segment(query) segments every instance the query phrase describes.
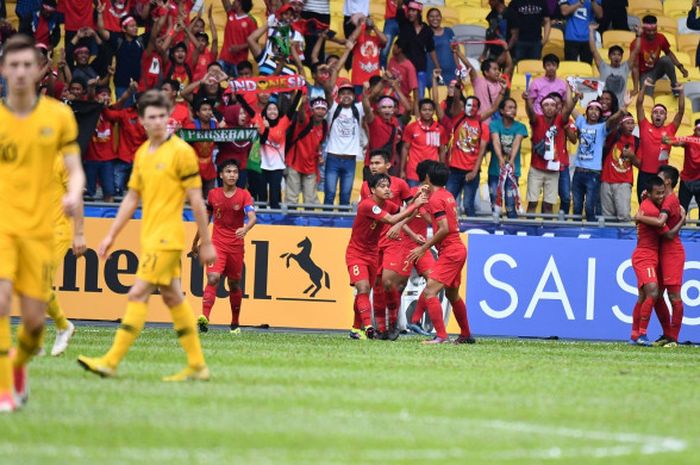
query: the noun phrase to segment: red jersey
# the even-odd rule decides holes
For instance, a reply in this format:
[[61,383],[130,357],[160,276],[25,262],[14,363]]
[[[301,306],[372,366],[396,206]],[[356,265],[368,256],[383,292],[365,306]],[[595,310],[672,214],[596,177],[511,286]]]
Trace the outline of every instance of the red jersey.
[[[427,238],[427,234],[428,224],[426,220],[429,216],[428,210],[426,208],[427,204],[419,208],[419,213],[410,220],[407,225],[415,234],[420,235]],[[418,195],[421,190],[421,186],[416,186],[411,189],[411,196],[414,197]],[[410,241],[407,245],[413,246],[414,244]]]
[[64,17],[64,31],[77,31],[83,27],[87,27],[95,29],[95,25],[93,20],[94,8],[93,0],[72,0],[68,1],[59,1],[57,5],[57,11],[63,13]]
[[410,145],[405,171],[407,179],[418,181],[416,170],[418,163],[426,159],[439,161],[439,147],[447,145],[448,141],[447,133],[443,126],[434,120],[430,126],[425,126],[419,119],[408,124],[405,129],[402,140]]
[[555,162],[561,160],[566,148],[565,124],[562,118],[561,114],[557,114],[552,123],[548,124],[545,119],[544,115],[537,114],[535,120],[532,125],[532,153],[531,166],[542,171],[559,171],[559,166],[555,169],[550,168],[550,161]]
[[[386,146],[391,142],[391,159],[394,160],[395,156],[396,147],[401,138],[402,130],[399,122],[396,118],[392,116],[388,123],[380,116],[375,114],[374,118],[368,126],[368,142],[369,151],[382,148]],[[369,167],[370,156],[365,156],[364,165]]]
[[117,158],[128,163],[133,163],[134,156],[136,151],[147,139],[145,131],[139,120],[137,111],[135,107],[128,107],[130,108],[119,110],[115,110],[107,108],[103,110],[102,114],[104,118],[112,122],[118,122],[120,130],[119,135],[119,143],[117,151]]
[[[653,69],[661,56],[661,51],[669,54],[670,48],[670,44],[664,35],[660,33],[656,33],[654,39],[650,41],[642,36],[641,39],[642,40],[638,58],[639,69],[640,75]],[[630,46],[630,52],[635,48],[636,40],[640,40],[638,37]]]
[[360,86],[369,81],[371,77],[380,75],[380,69],[379,56],[382,48],[380,39],[375,35],[367,33],[365,24],[361,24],[362,31],[359,36],[354,49],[352,65],[352,85]]
[[656,174],[661,165],[667,165],[671,147],[667,144],[662,143],[663,136],[673,137],[677,131],[677,127],[672,123],[658,128],[646,118],[639,122],[639,132],[640,144],[639,155],[641,164],[639,170],[646,173]]
[[[217,179],[217,171],[214,165],[213,158],[214,150],[216,146],[216,142],[207,141],[202,142],[195,142],[190,144],[194,149],[198,158],[200,176],[204,181]],[[193,129],[208,128],[217,128],[216,120],[212,120],[209,125],[196,124],[195,122],[189,119],[183,127]]]
[[439,220],[443,218],[447,219],[448,229],[448,233],[440,243],[436,245],[439,254],[455,248],[465,248],[459,234],[459,225],[457,209],[457,205],[453,196],[446,188],[440,188],[431,194],[427,204],[432,218],[432,225],[433,231],[438,231],[439,227]]
[[101,114],[99,118],[94,132],[87,149],[85,160],[90,161],[107,161],[114,160],[117,156],[114,149],[113,142],[113,124]]
[[35,42],[38,44],[44,44],[48,46],[50,45],[50,38],[48,21],[44,17],[40,15],[38,19],[36,27],[34,33]]
[[103,14],[104,28],[111,32],[122,33],[121,22],[129,13],[129,0],[106,0],[101,3],[104,3],[105,7]]
[[178,130],[186,126],[191,121],[189,109],[189,105],[184,102],[177,102],[173,107],[170,117],[168,121],[168,130],[169,134],[174,134]]
[[143,53],[141,64],[141,74],[139,84],[139,92],[144,92],[149,89],[157,88],[162,77],[163,69],[163,63],[161,55],[157,51],[153,51],[149,54]]
[[257,29],[257,25],[254,19],[246,14],[239,17],[233,11],[229,11],[227,18],[227,22],[224,31],[224,38],[223,43],[219,57],[224,61],[228,63],[237,64],[248,59],[248,47],[240,51],[233,53],[230,50],[231,46],[247,44],[247,38],[253,31]]
[[477,119],[466,118],[464,111],[449,120],[449,125],[452,129],[453,139],[449,160],[449,167],[470,171],[476,167],[481,144],[488,144],[490,135],[487,123]]
[[[671,192],[665,198],[661,207],[661,211],[667,213],[668,217],[666,224],[667,229],[671,229],[677,225],[681,220],[681,206],[678,198],[675,193]],[[672,254],[680,252],[685,252],[679,235],[677,233],[672,240],[662,239],[661,242],[661,254]]]
[[383,228],[381,228],[381,220],[390,214],[384,208],[384,201],[380,204],[376,203],[372,197],[362,199],[358,205],[357,212],[352,228],[351,237],[346,252],[346,258],[359,258],[369,263],[376,264],[378,249],[379,238]]
[[186,66],[183,64],[180,65],[173,63],[166,74],[170,76],[171,79],[178,81],[181,85],[181,89],[189,85],[191,78]]
[[[653,227],[642,223],[638,223],[637,228],[637,249],[643,249],[648,252],[653,252],[653,254],[658,254],[659,246],[659,236],[670,229],[667,224],[662,228]],[[645,216],[656,217],[660,216],[660,210],[648,197],[641,202],[639,209]]]
[[397,5],[396,0],[386,0],[385,13],[385,19],[392,19],[396,17],[397,13]]
[[683,181],[694,181],[700,179],[700,144],[698,143],[687,142],[684,148],[684,159],[683,168],[680,176]]
[[[404,202],[410,200],[412,196],[410,188],[405,180],[391,175],[390,191],[391,189],[391,198],[384,202],[383,208],[392,214],[398,213]],[[386,233],[393,226],[387,223],[382,223],[381,228],[379,244],[380,248],[386,247],[392,239],[387,238]],[[367,181],[364,181],[361,187],[360,195],[361,199],[366,199],[372,196]]]
[[604,158],[601,177],[601,182],[612,183],[625,183],[634,184],[632,164],[630,160],[624,159],[620,156],[626,146],[632,151],[636,153],[638,145],[638,142],[635,136],[621,134],[617,141],[609,147],[606,157]]
[[252,197],[246,189],[240,188],[236,188],[232,195],[227,196],[222,187],[210,190],[207,197],[207,207],[209,212],[213,219],[214,226],[212,236],[212,242],[217,250],[232,251],[238,248],[242,248],[244,244],[244,239],[237,237],[235,233],[240,228],[244,226],[244,221],[248,211],[254,210],[254,202]]
[[[323,128],[326,123],[314,124],[307,120],[303,124],[295,123],[294,131],[291,139],[292,145],[287,148],[286,159],[287,166],[302,174],[313,174],[318,172],[320,152],[327,130]],[[302,132],[309,124],[312,124],[311,128],[300,140],[299,137]]]
[[412,91],[418,88],[417,73],[415,67],[408,58],[400,62],[392,57],[388,63],[388,70],[399,82],[401,92],[410,100]]

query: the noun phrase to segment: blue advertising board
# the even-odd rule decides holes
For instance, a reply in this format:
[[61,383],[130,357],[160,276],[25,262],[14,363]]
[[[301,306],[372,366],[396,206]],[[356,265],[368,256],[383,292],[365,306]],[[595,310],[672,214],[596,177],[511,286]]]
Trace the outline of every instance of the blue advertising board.
[[[480,234],[470,234],[467,270],[467,302],[471,327],[476,335],[540,337],[558,337],[580,339],[628,340],[631,329],[631,314],[637,297],[636,282],[630,258],[636,242],[631,240]],[[682,289],[685,311],[680,340],[700,341],[700,260],[700,244],[687,241],[684,280]],[[654,339],[660,334],[660,326],[653,315],[648,335]]]

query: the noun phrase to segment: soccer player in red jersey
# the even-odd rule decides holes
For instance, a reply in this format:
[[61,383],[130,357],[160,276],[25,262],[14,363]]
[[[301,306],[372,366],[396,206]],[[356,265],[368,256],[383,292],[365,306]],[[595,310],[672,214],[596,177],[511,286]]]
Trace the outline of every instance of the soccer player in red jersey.
[[[198,320],[199,332],[207,332],[211,310],[215,302],[217,289],[222,273],[227,277],[232,317],[230,327],[231,334],[240,334],[239,321],[242,297],[241,281],[244,257],[244,237],[256,223],[256,216],[253,198],[247,190],[236,186],[239,176],[239,166],[236,160],[228,159],[219,168],[219,175],[223,182],[223,187],[213,189],[208,193],[207,204],[209,213],[214,223],[212,239],[217,255],[216,262],[207,268],[207,283],[203,298],[203,313]],[[192,251],[196,254],[199,248],[199,237],[197,233],[194,240]],[[244,222],[246,216],[248,221]]]
[[[398,284],[399,278],[397,270],[401,268],[401,260],[403,253],[400,231],[405,222],[396,225],[382,224],[379,242],[379,251],[377,267],[377,278],[373,284],[373,313],[375,321],[375,328],[379,339],[389,339],[394,340],[398,338],[399,332],[396,326],[400,296]],[[369,166],[371,175],[385,174],[390,176],[390,184],[391,196],[386,202],[384,207],[389,213],[394,214],[400,210],[404,203],[410,200],[413,196],[407,183],[402,179],[388,174],[391,167],[391,156],[389,152],[381,149],[371,151]],[[367,180],[362,185],[360,194],[362,199],[369,198],[371,194]],[[387,328],[387,308],[389,312],[389,325]]]
[[638,224],[637,229],[638,243],[632,255],[632,263],[638,282],[639,296],[633,312],[633,325],[630,343],[645,346],[651,345],[647,337],[647,330],[653,306],[660,296],[658,283],[657,272],[659,261],[659,253],[660,235],[670,240],[679,231],[685,217],[670,229],[666,223],[668,214],[661,211],[665,195],[665,188],[664,181],[658,176],[650,179],[647,187],[648,197],[642,201],[635,219]]
[[436,331],[436,337],[423,343],[434,344],[449,342],[443,319],[442,308],[437,296],[440,291],[444,289],[460,328],[460,335],[454,342],[458,344],[475,342],[471,335],[468,323],[466,306],[459,293],[462,272],[466,261],[467,250],[460,237],[457,207],[454,197],[445,188],[450,172],[448,167],[443,163],[435,163],[430,167],[426,179],[429,195],[428,209],[432,217],[433,237],[422,245],[413,249],[407,258],[414,263],[435,245],[438,251],[438,259],[431,272],[423,293],[425,304]]
[[[396,214],[392,214],[387,211],[387,200],[391,198],[391,178],[385,174],[370,175],[367,181],[371,196],[360,201],[357,210],[357,214],[352,227],[351,237],[346,252],[346,262],[350,277],[350,284],[356,288],[356,293],[354,306],[355,320],[349,336],[355,339],[375,338],[375,331],[371,319],[371,306],[369,296],[371,284],[376,278],[376,270],[378,259],[379,241],[383,228],[379,227],[382,223],[395,224],[414,214],[416,209],[427,202],[425,194],[418,195],[410,206]],[[361,325],[365,328],[363,332]]]
[[[683,304],[680,292],[682,283],[683,271],[685,263],[685,251],[678,233],[669,239],[664,237],[661,241],[659,252],[659,275],[660,297],[667,290],[673,311],[672,318],[663,298],[658,299],[654,307],[663,329],[663,334],[654,342],[654,346],[677,346],[678,337],[682,323],[683,313]],[[674,166],[666,165],[659,168],[659,177],[664,181],[665,189],[665,197],[661,207],[661,216],[666,215],[666,224],[669,228],[673,228],[684,219],[684,211],[674,191],[679,179],[679,172]]]

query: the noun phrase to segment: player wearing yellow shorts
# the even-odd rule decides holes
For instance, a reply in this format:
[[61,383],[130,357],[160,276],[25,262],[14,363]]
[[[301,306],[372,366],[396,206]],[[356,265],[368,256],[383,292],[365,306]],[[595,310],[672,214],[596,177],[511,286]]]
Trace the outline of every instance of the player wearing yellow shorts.
[[139,118],[149,138],[136,152],[128,192],[121,204],[116,218],[109,232],[98,248],[98,254],[105,260],[117,236],[129,220],[142,200],[141,256],[136,280],[129,292],[126,312],[116,333],[112,346],[104,356],[97,358],[79,357],[78,362],[83,368],[103,377],[115,376],[118,365],[143,328],[146,318],[148,298],[156,288],[160,290],[164,303],[169,307],[178,338],[187,355],[188,367],[164,381],[209,380],[209,373],[203,355],[192,309],[183,296],[180,280],[180,261],[185,245],[184,241],[183,206],[185,198],[189,201],[195,218],[199,234],[203,240],[198,257],[203,265],[214,263],[216,256],[208,231],[208,219],[202,194],[197,155],[189,145],[177,137],[168,135],[167,126],[171,108],[169,100],[160,91],[150,90],[143,94],[138,101]]
[[[69,176],[67,193],[63,199],[64,212],[70,216],[80,206],[85,177],[81,167],[79,147],[76,143],[77,127],[72,111],[65,105],[50,98],[38,96],[36,87],[41,75],[37,52],[32,38],[18,33],[4,43],[0,63],[7,86],[7,97],[0,105],[0,243],[0,412],[11,412],[24,405],[28,398],[27,364],[41,344],[47,303],[50,294],[52,262],[53,217],[46,213],[52,210],[52,196],[47,194],[52,188],[54,163],[57,157],[62,157]],[[11,340],[10,321],[11,299],[13,292],[19,295],[22,324],[18,330],[16,355],[10,359]]]
[[[66,194],[68,186],[68,173],[61,159],[57,158],[54,166],[53,205],[54,232],[52,270],[52,276],[55,276],[56,271],[62,263],[67,252],[71,249],[76,257],[82,256],[86,250],[86,244],[83,229],[83,217],[82,204],[76,209],[72,224],[70,218],[66,216],[63,210],[61,199]],[[64,353],[75,330],[74,326],[65,316],[59,304],[55,292],[51,291],[46,312],[54,321],[56,328],[56,337],[51,352],[51,356],[58,356]]]

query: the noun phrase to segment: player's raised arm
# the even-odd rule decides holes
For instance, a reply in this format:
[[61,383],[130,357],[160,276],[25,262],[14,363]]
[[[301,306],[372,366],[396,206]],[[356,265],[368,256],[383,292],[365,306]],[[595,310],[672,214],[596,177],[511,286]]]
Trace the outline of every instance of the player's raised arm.
[[201,188],[191,188],[186,191],[186,196],[194,215],[199,237],[201,243],[199,249],[199,260],[202,265],[206,265],[214,263],[216,256],[215,250],[211,241],[208,229],[209,217],[207,214],[202,194]]

